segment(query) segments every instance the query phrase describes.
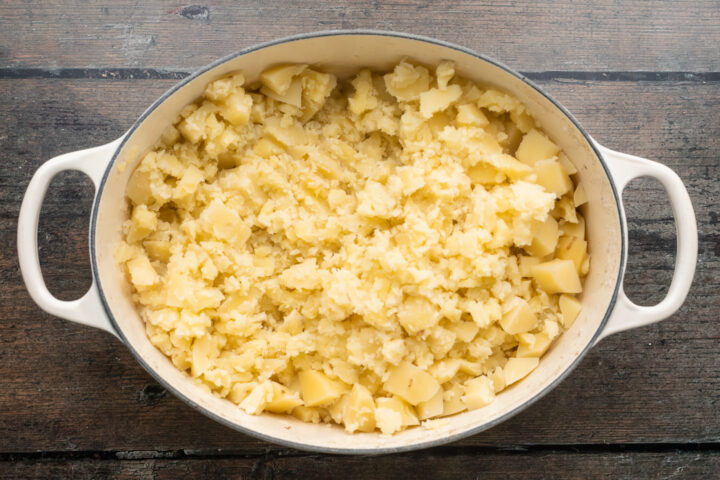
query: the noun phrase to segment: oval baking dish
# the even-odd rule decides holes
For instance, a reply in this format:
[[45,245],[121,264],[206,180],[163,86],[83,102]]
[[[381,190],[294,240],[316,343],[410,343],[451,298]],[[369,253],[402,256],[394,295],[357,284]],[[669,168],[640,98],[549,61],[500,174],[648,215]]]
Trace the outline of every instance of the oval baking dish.
[[[470,50],[433,39],[392,32],[362,31],[331,31],[290,37],[246,49],[216,62],[189,76],[158,99],[121,138],[103,146],[58,156],[40,167],[30,182],[21,207],[18,230],[18,253],[23,277],[30,294],[41,308],[59,317],[106,330],[120,339],[140,362],[162,385],[198,410],[221,423],[262,439],[303,450],[350,454],[386,453],[424,448],[454,441],[494,426],[530,405],[560,382],[599,340],[615,332],[660,321],[674,313],[684,301],[693,280],[697,254],[697,229],[691,201],[680,178],[669,168],[651,161],[613,151],[596,143],[561,105],[521,75],[495,61]],[[545,355],[537,368],[523,381],[499,394],[496,401],[484,408],[448,417],[431,429],[412,428],[387,437],[376,432],[348,434],[339,426],[304,423],[292,417],[267,414],[250,416],[228,400],[222,399],[199,387],[150,343],[131,295],[131,289],[112,255],[113,248],[122,238],[121,226],[127,215],[124,205],[126,184],[136,164],[186,104],[199,97],[209,82],[239,69],[252,82],[267,66],[288,62],[310,64],[344,78],[364,67],[382,71],[390,70],[405,55],[429,65],[448,59],[454,62],[459,75],[476,82],[497,87],[517,97],[541,124],[544,131],[563,149],[576,166],[589,200],[583,212],[587,221],[588,244],[594,261],[585,283],[581,315]],[[91,289],[79,300],[61,301],[51,295],[43,281],[37,250],[37,224],[43,199],[51,179],[62,170],[80,170],[88,175],[97,187],[90,222],[90,254],[93,278]],[[623,293],[622,282],[627,256],[627,226],[620,193],[631,179],[641,176],[655,177],[666,187],[677,226],[677,255],[674,276],[666,299],[651,308],[634,305]]]

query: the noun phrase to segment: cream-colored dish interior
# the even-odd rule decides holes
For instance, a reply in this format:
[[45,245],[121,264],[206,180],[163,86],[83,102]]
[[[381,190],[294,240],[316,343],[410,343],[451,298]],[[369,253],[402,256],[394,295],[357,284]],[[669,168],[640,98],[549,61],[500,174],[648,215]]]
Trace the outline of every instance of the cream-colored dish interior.
[[[621,220],[608,176],[585,137],[554,104],[531,86],[497,66],[462,51],[416,39],[371,34],[355,35],[344,34],[300,39],[265,47],[229,60],[204,73],[172,94],[145,118],[141,125],[131,134],[111,168],[102,191],[94,227],[97,271],[101,288],[122,336],[152,370],[187,400],[227,423],[255,432],[271,440],[287,442],[314,449],[363,450],[394,449],[440,441],[467,431],[489,426],[540,394],[562,375],[593,339],[609,307],[617,281],[621,260]],[[121,224],[127,217],[124,196],[126,183],[136,163],[183,107],[200,95],[208,82],[232,71],[241,70],[250,81],[254,81],[265,67],[282,62],[308,63],[343,77],[356,73],[362,66],[382,71],[391,69],[404,55],[428,64],[435,64],[445,59],[454,61],[458,74],[482,84],[493,85],[511,93],[525,103],[548,135],[562,148],[577,167],[589,199],[584,211],[587,222],[587,236],[592,262],[589,276],[585,279],[582,314],[543,357],[537,369],[523,381],[499,394],[497,399],[486,407],[436,421],[432,429],[412,428],[389,437],[374,433],[347,434],[340,426],[308,424],[289,416],[266,414],[255,416],[246,414],[229,400],[221,399],[198,387],[150,343],[130,295],[130,287],[113,258],[113,247],[122,239]]]

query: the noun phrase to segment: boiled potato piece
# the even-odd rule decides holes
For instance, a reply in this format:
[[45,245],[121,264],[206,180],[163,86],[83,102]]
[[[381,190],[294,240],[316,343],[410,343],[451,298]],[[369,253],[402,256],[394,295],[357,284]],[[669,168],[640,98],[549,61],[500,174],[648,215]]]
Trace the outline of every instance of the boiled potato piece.
[[298,393],[289,389],[283,385],[276,382],[271,382],[272,386],[272,397],[265,407],[265,410],[276,413],[282,413],[291,412],[296,407],[302,405],[303,402]]
[[534,169],[536,176],[536,183],[544,187],[547,192],[554,193],[558,198],[571,190],[573,185],[570,177],[558,161],[554,159],[537,160],[534,165]]
[[416,407],[416,410],[419,420],[423,420],[434,417],[439,416],[443,413],[443,397],[444,391],[441,387],[432,398],[424,402],[420,402]]
[[127,267],[130,274],[130,278],[132,283],[139,291],[153,286],[158,283],[159,277],[150,262],[147,256],[143,255],[138,255],[127,262]]
[[343,422],[347,431],[352,432],[356,431],[369,432],[373,431],[376,425],[375,416],[375,404],[372,395],[368,389],[360,384],[355,384],[348,395],[346,395],[347,400],[344,404],[342,415]]
[[526,164],[533,166],[538,161],[553,158],[560,152],[560,148],[543,134],[535,129],[531,129],[523,138],[516,152],[517,159]]
[[413,405],[426,401],[433,397],[440,388],[440,385],[434,377],[420,368],[408,362],[404,362],[391,370],[390,375],[384,385],[384,389],[389,392],[402,398]]
[[292,414],[294,416],[300,420],[307,423],[319,423],[321,420],[321,412],[319,408],[315,407],[309,407],[301,405],[293,409]]
[[132,212],[130,226],[127,235],[127,241],[131,243],[141,240],[146,237],[157,228],[157,216],[156,212],[149,210],[146,205],[142,204],[135,207]]
[[541,332],[536,334],[527,333],[519,334],[518,337],[519,342],[516,354],[517,357],[541,357],[549,347],[552,341],[551,337],[545,332]]
[[260,92],[274,100],[288,104],[301,109],[302,103],[302,84],[299,78],[295,78],[291,83],[288,89],[282,94],[277,93],[271,89],[263,87]]
[[305,405],[310,407],[326,405],[336,400],[350,389],[347,385],[340,381],[331,379],[322,372],[313,370],[303,370],[298,373],[298,377],[300,386],[300,392]]
[[525,377],[537,367],[539,360],[537,357],[526,357],[524,358],[510,358],[503,369],[506,385],[511,385]]
[[467,175],[474,184],[485,184],[490,185],[502,183],[506,177],[504,174],[491,165],[481,162],[468,169]]
[[420,112],[424,117],[428,119],[438,112],[445,110],[458,100],[462,94],[462,88],[458,85],[451,85],[443,89],[431,89],[420,94]]
[[472,104],[457,105],[457,111],[456,122],[460,125],[472,125],[482,127],[488,125],[489,121],[487,118],[477,106]]
[[572,260],[555,259],[548,262],[542,263],[531,268],[532,274],[538,286],[550,294],[555,293],[578,293],[582,292],[582,285],[578,273]]
[[522,255],[524,256],[519,256],[519,271],[522,277],[532,277],[531,268],[534,266],[542,262],[541,258],[530,256],[526,256]]
[[446,389],[443,395],[443,411],[442,416],[452,415],[463,411],[468,408],[462,400],[462,398],[464,391],[463,385],[458,383],[453,385],[448,389]]
[[574,192],[573,201],[576,208],[584,204],[588,201],[587,195],[583,184],[579,182]]
[[398,314],[398,320],[400,324],[409,334],[413,335],[434,326],[440,319],[432,303],[424,297],[412,296],[407,299],[400,307]]
[[577,214],[576,222],[572,222],[566,221],[562,224],[561,231],[562,235],[569,236],[573,236],[581,239],[585,239],[585,221],[583,215]]
[[519,299],[518,304],[506,313],[505,313],[500,321],[500,323],[504,331],[512,335],[529,331],[533,329],[538,320],[526,300]]
[[559,239],[555,254],[555,258],[571,260],[580,274],[583,263],[585,259],[587,251],[587,242],[580,238],[573,236],[564,236]]
[[494,384],[492,380],[486,376],[481,376],[467,381],[464,385],[465,388],[462,400],[469,410],[477,409],[489,405],[495,398]]
[[525,247],[525,250],[532,255],[536,257],[542,257],[551,253],[555,250],[558,240],[558,223],[553,217],[548,216],[547,220],[536,227],[531,245]]
[[376,400],[375,417],[378,428],[385,434],[391,434],[405,427],[418,425],[419,421],[414,411],[413,407],[409,405],[401,399],[394,397],[393,398],[381,397]]
[[293,79],[307,68],[307,65],[301,64],[291,64],[289,65],[278,65],[267,69],[262,72],[260,76],[260,80],[263,85],[278,95],[284,95],[287,93],[291,86]]
[[570,328],[577,318],[582,308],[581,303],[576,297],[564,294],[559,297],[558,303],[562,316],[562,322],[565,329]]

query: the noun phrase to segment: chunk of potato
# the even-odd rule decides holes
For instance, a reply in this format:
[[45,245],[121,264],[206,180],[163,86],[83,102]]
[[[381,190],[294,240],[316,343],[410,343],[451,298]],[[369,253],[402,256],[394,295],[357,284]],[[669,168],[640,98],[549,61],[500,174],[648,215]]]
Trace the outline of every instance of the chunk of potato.
[[289,389],[283,385],[276,382],[271,382],[272,386],[272,395],[265,408],[265,410],[275,413],[285,413],[290,412],[295,408],[303,404],[299,394],[296,392]]
[[464,395],[462,396],[462,400],[469,410],[477,409],[488,405],[494,400],[495,396],[494,385],[492,380],[486,376],[480,376],[473,379],[466,381],[464,385]]
[[391,434],[407,426],[412,426],[419,425],[419,421],[412,407],[399,398],[395,397],[392,398],[382,397],[376,400],[375,416],[377,427],[381,430],[383,434]]
[[557,293],[580,293],[582,290],[582,285],[579,278],[578,273],[572,260],[554,259],[554,260],[536,265],[531,270],[533,277],[540,288],[544,289],[548,294]]
[[413,405],[426,401],[433,397],[441,386],[434,377],[422,369],[408,362],[404,362],[391,370],[390,374],[387,380],[384,384],[384,389],[389,392],[402,398]]
[[536,183],[544,187],[547,192],[554,193],[558,198],[571,190],[573,185],[570,177],[558,161],[554,159],[548,159],[544,160],[539,160],[535,162],[534,166],[536,177]]
[[586,256],[587,250],[587,242],[580,238],[573,236],[564,236],[559,239],[555,254],[556,258],[572,260],[579,275]]
[[303,405],[293,408],[292,415],[300,420],[307,423],[319,423],[321,420],[320,409],[316,407],[309,407]]
[[532,277],[531,268],[537,264],[541,263],[541,259],[537,257],[521,255],[519,259],[518,265],[520,274],[523,277]]
[[457,112],[456,119],[456,123],[463,126],[470,125],[481,127],[483,127],[489,124],[489,120],[487,118],[477,106],[473,104],[464,104],[456,106]]
[[504,174],[491,165],[481,162],[467,169],[467,175],[474,184],[479,184],[490,185],[502,183],[506,177]]
[[548,216],[546,221],[537,225],[535,229],[533,238],[531,244],[525,247],[525,250],[532,255],[536,257],[543,257],[553,252],[557,246],[558,238],[558,223],[552,216]]
[[452,415],[463,411],[468,408],[462,400],[464,390],[462,384],[457,383],[446,389],[443,395],[443,411],[442,416]]
[[549,335],[545,332],[541,332],[536,334],[526,333],[519,334],[518,337],[519,342],[516,354],[517,357],[541,357],[549,347],[552,341]]
[[352,432],[356,431],[369,432],[374,430],[376,425],[375,416],[375,403],[371,393],[367,388],[359,384],[355,384],[350,393],[346,395],[342,415],[343,422],[347,431]]
[[432,398],[424,402],[421,402],[416,406],[416,410],[419,420],[423,420],[441,415],[443,412],[443,397],[444,391],[441,387]]
[[290,84],[289,88],[283,94],[275,93],[272,89],[265,87],[261,88],[260,92],[276,101],[288,104],[301,109],[302,103],[302,84],[300,78],[294,78]]
[[526,164],[533,166],[537,161],[551,158],[557,155],[560,151],[559,147],[536,129],[532,129],[524,136],[516,152],[517,159]]
[[143,239],[157,228],[157,216],[156,212],[149,210],[146,205],[142,204],[135,207],[132,212],[131,219],[130,228],[127,234],[127,241],[132,243]]
[[503,315],[500,324],[505,332],[514,335],[532,330],[537,325],[537,318],[527,302],[523,299],[519,299],[518,304]]
[[420,113],[427,119],[433,116],[436,112],[444,111],[459,99],[462,94],[462,88],[458,85],[450,85],[444,89],[431,89],[420,94]]
[[430,301],[423,297],[417,296],[411,296],[406,299],[400,307],[398,313],[398,320],[401,325],[409,334],[414,335],[423,330],[433,327],[439,320],[436,310]]
[[585,229],[586,229],[584,217],[581,214],[577,214],[575,223],[567,221],[565,221],[562,225],[561,231],[562,235],[573,236],[581,239],[585,239]]
[[497,366],[493,371],[488,374],[488,378],[492,380],[495,394],[499,393],[506,388],[505,378],[502,367]]
[[582,308],[581,303],[576,297],[564,294],[559,297],[558,302],[562,317],[562,322],[565,329],[570,328],[577,318]]
[[511,385],[525,377],[537,367],[539,360],[537,357],[532,357],[516,358],[514,357],[509,359],[503,369],[506,385]]
[[336,400],[343,394],[350,390],[349,386],[338,380],[331,379],[322,372],[314,370],[302,370],[298,374],[301,396],[306,406],[310,407],[326,405]]
[[127,266],[129,271],[132,284],[139,290],[144,290],[157,284],[159,277],[151,264],[147,256],[143,254],[139,254],[127,262]]
[[574,192],[573,200],[576,207],[578,207],[584,204],[588,201],[587,195],[583,184],[579,182]]
[[290,89],[293,79],[307,68],[307,65],[303,64],[292,64],[288,65],[278,65],[267,69],[262,72],[260,76],[260,82],[266,87],[279,95],[284,95]]
[[460,321],[452,324],[448,327],[451,331],[455,333],[457,339],[463,342],[469,342],[473,340],[477,334],[479,328],[477,324],[473,321]]

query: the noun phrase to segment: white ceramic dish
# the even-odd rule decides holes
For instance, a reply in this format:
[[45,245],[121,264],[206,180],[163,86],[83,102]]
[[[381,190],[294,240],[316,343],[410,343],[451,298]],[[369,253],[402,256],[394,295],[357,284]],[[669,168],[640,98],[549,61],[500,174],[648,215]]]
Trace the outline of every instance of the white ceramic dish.
[[[693,279],[697,255],[697,229],[691,201],[679,177],[667,167],[651,161],[612,151],[596,143],[563,107],[521,75],[488,58],[467,49],[436,40],[397,33],[369,31],[333,31],[291,37],[249,48],[213,63],[179,83],[154,103],[122,138],[100,147],[61,155],[41,165],[30,182],[21,207],[18,230],[18,251],[22,274],[30,294],[42,309],[59,317],[106,330],[119,338],[160,383],[199,411],[228,426],[269,441],[301,449],[334,453],[382,453],[417,449],[446,443],[482,431],[512,416],[544,395],[568,374],[592,346],[609,334],[659,321],[674,313],[685,299]],[[251,82],[268,66],[282,62],[308,63],[341,75],[349,75],[363,66],[385,71],[391,69],[404,55],[432,65],[446,58],[455,62],[459,75],[510,92],[526,104],[550,137],[560,145],[576,165],[589,199],[585,212],[592,265],[582,296],[583,314],[544,356],[538,368],[522,382],[502,392],[488,407],[446,418],[433,429],[413,428],[388,437],[375,433],[348,434],[338,426],[306,424],[289,416],[267,415],[248,416],[233,403],[201,390],[150,343],[130,295],[130,287],[113,259],[112,248],[121,240],[121,225],[127,214],[124,197],[126,182],[138,160],[185,105],[199,96],[208,82],[232,71],[241,70]],[[59,301],[46,289],[40,268],[37,245],[37,225],[41,205],[50,180],[62,170],[78,170],[87,174],[97,187],[90,222],[90,254],[93,277],[91,289],[76,301]],[[651,308],[634,305],[623,293],[622,282],[627,256],[627,228],[621,197],[622,190],[631,179],[641,176],[656,177],[667,190],[677,226],[677,251],[675,273],[666,299]]]

